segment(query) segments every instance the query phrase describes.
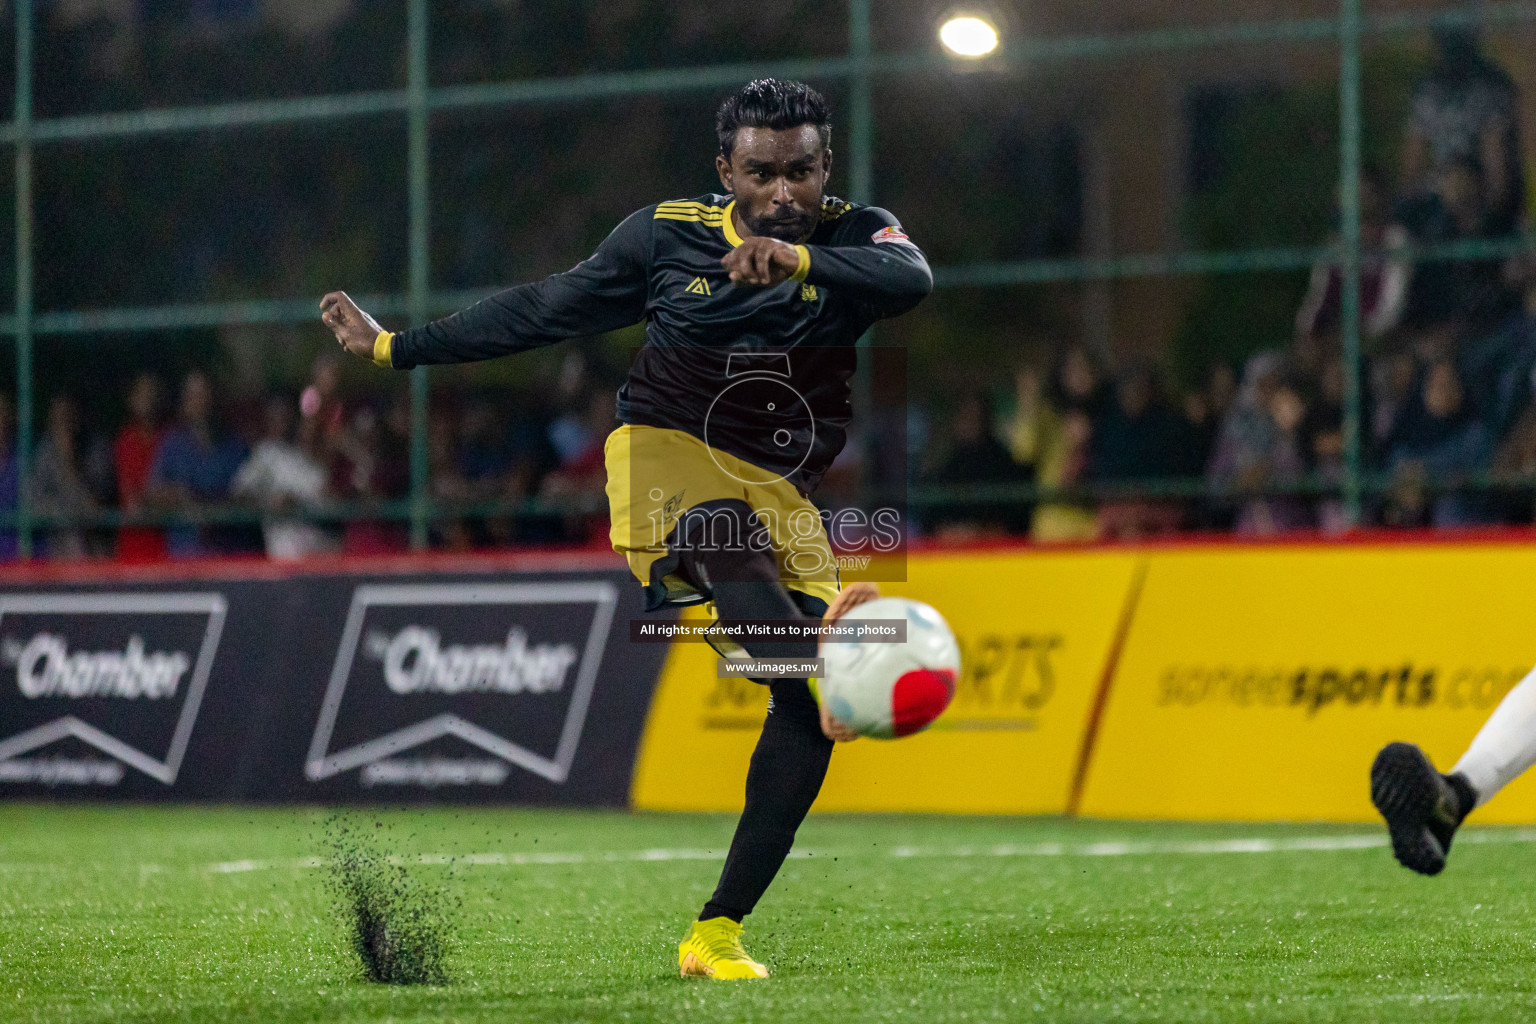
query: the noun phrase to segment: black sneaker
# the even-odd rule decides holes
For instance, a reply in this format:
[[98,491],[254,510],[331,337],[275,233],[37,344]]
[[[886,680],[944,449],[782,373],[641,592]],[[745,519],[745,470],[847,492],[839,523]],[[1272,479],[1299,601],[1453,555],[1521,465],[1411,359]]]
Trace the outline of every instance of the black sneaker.
[[1454,833],[1476,801],[1470,786],[1462,777],[1441,775],[1416,745],[1397,742],[1386,745],[1377,755],[1371,769],[1371,800],[1387,822],[1395,858],[1404,866],[1424,875],[1434,875],[1443,870]]

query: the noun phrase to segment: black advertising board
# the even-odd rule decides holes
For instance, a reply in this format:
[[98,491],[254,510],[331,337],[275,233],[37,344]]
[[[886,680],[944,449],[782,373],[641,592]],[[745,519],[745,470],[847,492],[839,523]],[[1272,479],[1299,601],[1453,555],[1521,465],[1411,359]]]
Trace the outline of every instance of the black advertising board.
[[630,619],[642,615],[641,588],[622,570],[586,569],[578,571],[257,573],[201,579],[0,583],[0,797],[357,802],[463,801],[621,805],[627,802],[635,753],[667,646],[629,642]]
[[[221,593],[22,593],[0,594],[0,675],[9,683],[0,702],[0,784],[118,786],[129,769],[167,786],[176,780],[200,712],[228,607]],[[59,747],[95,750],[93,757],[40,756],[40,752]]]

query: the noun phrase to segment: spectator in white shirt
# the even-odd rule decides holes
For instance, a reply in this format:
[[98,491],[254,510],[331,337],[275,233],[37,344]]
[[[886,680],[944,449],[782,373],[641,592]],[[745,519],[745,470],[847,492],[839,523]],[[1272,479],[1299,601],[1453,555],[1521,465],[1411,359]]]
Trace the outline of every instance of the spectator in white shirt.
[[312,512],[323,508],[327,497],[327,471],[313,452],[318,425],[313,417],[308,417],[300,430],[300,442],[294,441],[294,401],[276,395],[266,401],[263,436],[236,474],[231,488],[235,496],[252,500],[268,513],[262,522],[267,555],[274,559],[295,559],[339,550],[339,542],[324,529],[291,513],[296,509]]

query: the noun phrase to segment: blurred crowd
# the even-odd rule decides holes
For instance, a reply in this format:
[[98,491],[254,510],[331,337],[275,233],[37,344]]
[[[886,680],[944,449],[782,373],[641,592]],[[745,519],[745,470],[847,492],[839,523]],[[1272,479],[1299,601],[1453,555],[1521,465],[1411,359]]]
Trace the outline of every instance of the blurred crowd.
[[[125,398],[126,419],[113,434],[87,431],[78,397],[62,393],[48,397],[45,420],[25,481],[19,480],[11,402],[0,398],[0,511],[14,511],[22,487],[41,526],[36,539],[40,556],[58,560],[113,556],[126,561],[258,553],[285,560],[329,553],[373,554],[407,550],[412,438],[409,393],[397,388],[384,400],[345,397],[339,387],[338,360],[327,353],[316,360],[309,383],[299,392],[250,397],[221,395],[209,374],[196,369],[172,385],[149,373],[134,379]],[[612,381],[597,382],[579,354],[570,355],[553,394],[509,396],[506,392],[444,395],[431,406],[426,433],[428,494],[448,514],[435,520],[429,540],[437,549],[462,550],[498,545],[601,543],[607,530],[602,444],[615,419]],[[0,554],[15,556],[16,537],[0,535]]]
[[[1362,517],[1366,526],[1449,528],[1532,523],[1536,479],[1536,261],[1529,256],[1451,260],[1425,250],[1511,237],[1524,226],[1525,196],[1516,89],[1508,74],[1481,53],[1473,34],[1449,26],[1436,32],[1436,64],[1416,85],[1396,189],[1381,170],[1366,168],[1358,183],[1364,257],[1361,271],[1360,464],[1368,484]],[[1067,347],[1050,367],[1019,367],[1011,395],[976,393],[961,399],[922,474],[930,482],[973,486],[1034,482],[1045,499],[1028,509],[1003,499],[984,507],[934,509],[929,528],[951,538],[1025,533],[1042,542],[1153,537],[1185,530],[1233,531],[1250,536],[1301,530],[1336,532],[1347,526],[1338,488],[1346,468],[1344,417],[1347,372],[1339,336],[1343,301],[1340,238],[1335,237],[1310,279],[1289,347],[1255,354],[1243,365],[1210,364],[1195,387],[1174,388],[1162,367],[1141,361],[1114,366],[1082,347]],[[1134,482],[1204,481],[1206,494],[1191,496],[1189,487],[1163,487],[1166,497],[1121,497],[1116,490]]]

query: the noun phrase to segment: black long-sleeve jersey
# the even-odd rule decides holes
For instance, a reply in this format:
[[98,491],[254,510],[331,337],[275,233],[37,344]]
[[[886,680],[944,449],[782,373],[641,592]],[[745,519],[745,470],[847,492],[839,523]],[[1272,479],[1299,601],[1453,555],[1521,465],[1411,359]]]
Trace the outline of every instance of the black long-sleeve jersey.
[[712,195],[646,207],[624,220],[590,257],[568,272],[499,292],[457,314],[393,336],[389,346],[390,363],[397,368],[488,359],[647,321],[646,342],[636,355],[616,404],[619,421],[680,430],[790,481],[809,494],[844,445],[851,412],[849,380],[855,370],[855,342],[875,321],[907,311],[931,291],[932,277],[924,256],[889,212],[827,198],[820,223],[799,253],[801,263],[793,279],[769,288],[731,283],[720,261],[741,240],[732,223],[732,197]]

